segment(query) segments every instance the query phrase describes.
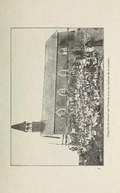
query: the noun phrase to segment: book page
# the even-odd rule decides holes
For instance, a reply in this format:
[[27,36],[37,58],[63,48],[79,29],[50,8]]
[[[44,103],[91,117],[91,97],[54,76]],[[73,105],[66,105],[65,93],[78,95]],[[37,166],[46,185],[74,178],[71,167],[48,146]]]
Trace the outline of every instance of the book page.
[[63,1],[59,2],[54,0],[50,1],[14,1],[0,0],[0,65],[1,69],[0,73],[0,105],[1,109],[0,114],[0,154],[0,180],[1,178],[0,192],[21,193],[25,193],[42,192],[46,193],[50,192],[57,193],[61,192],[70,193],[74,192],[107,193],[120,192],[119,181],[119,164],[120,160],[119,149],[119,93],[119,38],[120,28],[119,23],[120,17],[119,10],[120,4],[118,0],[104,1]]

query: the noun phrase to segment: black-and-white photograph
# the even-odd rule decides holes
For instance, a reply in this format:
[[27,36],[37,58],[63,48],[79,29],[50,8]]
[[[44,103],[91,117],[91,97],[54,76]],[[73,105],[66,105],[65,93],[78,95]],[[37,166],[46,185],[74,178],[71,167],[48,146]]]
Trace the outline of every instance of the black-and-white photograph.
[[104,165],[104,28],[83,28],[79,27],[57,28],[11,28],[11,113],[11,130],[10,137],[11,159],[11,165],[55,166],[100,166]]

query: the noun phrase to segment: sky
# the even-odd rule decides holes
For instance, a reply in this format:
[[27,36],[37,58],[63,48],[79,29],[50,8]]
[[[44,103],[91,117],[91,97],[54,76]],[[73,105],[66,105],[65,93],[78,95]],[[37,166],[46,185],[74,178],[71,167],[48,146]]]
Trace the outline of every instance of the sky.
[[[45,42],[52,36],[56,29],[50,29],[52,30],[44,29],[45,30],[39,29],[13,29],[12,32],[12,80],[11,84],[12,98],[12,124],[16,124],[25,121],[41,121],[42,104],[44,77],[45,52]],[[40,164],[47,165],[78,165],[78,155],[74,152],[70,151],[67,146],[61,146],[61,140],[50,139],[41,137],[39,133],[29,133],[21,132],[17,130],[12,130],[12,164],[19,165],[42,165]],[[64,31],[63,29],[59,31]],[[58,143],[58,145],[54,144]]]
[[[16,28],[18,29],[12,29],[12,80],[11,84],[12,94],[12,124],[21,123],[19,122],[26,121],[40,121],[41,119],[42,106],[43,88],[44,73],[45,55],[45,43],[53,34],[56,30],[57,29],[42,29],[38,28],[30,29],[22,29]],[[59,29],[59,31],[64,31],[67,29]]]

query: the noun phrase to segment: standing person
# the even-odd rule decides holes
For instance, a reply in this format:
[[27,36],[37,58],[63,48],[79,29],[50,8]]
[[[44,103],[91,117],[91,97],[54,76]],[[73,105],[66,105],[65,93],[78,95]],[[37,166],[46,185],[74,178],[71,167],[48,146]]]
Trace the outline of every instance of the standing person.
[[64,133],[62,136],[62,146],[64,143]]
[[65,145],[67,145],[68,139],[68,137],[66,133],[65,135]]

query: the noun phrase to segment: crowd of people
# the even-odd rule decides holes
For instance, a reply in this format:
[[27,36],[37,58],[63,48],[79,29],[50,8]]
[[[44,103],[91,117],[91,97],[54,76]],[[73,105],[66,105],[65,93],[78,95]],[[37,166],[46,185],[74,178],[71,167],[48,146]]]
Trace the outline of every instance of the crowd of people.
[[[71,54],[75,57],[75,61],[72,64],[69,69],[68,80],[68,88],[67,93],[68,105],[69,127],[71,131],[70,138],[71,136],[71,141],[68,147],[72,150],[78,151],[77,152],[81,158],[84,157],[83,162],[85,162],[81,164],[87,164],[88,161],[90,156],[90,149],[91,149],[93,153],[93,146],[96,147],[92,144],[96,144],[96,138],[99,132],[99,131],[103,126],[103,101],[101,95],[102,95],[102,91],[101,70],[101,63],[99,59],[99,53],[94,49],[96,48],[92,46],[88,48],[85,44],[82,49],[73,50]],[[97,156],[98,162],[101,160],[100,156],[98,156],[99,152],[94,154]],[[95,152],[100,150],[98,146],[94,149]],[[88,155],[87,151],[88,153],[89,151],[89,157]],[[94,157],[93,154],[92,157]]]

